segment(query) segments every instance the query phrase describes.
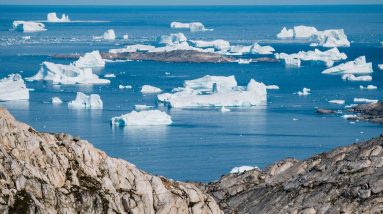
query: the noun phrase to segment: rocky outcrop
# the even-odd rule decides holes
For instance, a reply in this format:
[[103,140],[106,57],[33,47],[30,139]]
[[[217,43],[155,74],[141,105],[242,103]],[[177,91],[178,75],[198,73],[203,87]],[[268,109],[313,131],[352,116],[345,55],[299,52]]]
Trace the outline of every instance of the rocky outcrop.
[[361,104],[351,108],[349,111],[355,113],[356,113],[356,117],[349,119],[358,120],[365,120],[371,122],[383,124],[383,103],[381,102],[376,102],[378,103]]
[[383,213],[383,135],[367,142],[344,147],[340,147],[327,153],[322,153],[303,161],[289,159],[278,162],[261,171],[256,169],[248,172],[225,175],[218,181],[207,184],[200,184],[200,188],[213,196],[226,213],[300,213],[304,214],[327,213]]
[[91,144],[84,140],[65,134],[51,134],[38,132],[27,125],[16,121],[7,110],[0,107],[0,213],[7,213],[153,213],[222,213],[212,197],[204,193],[192,184],[177,182],[161,177],[151,175],[138,169],[133,165],[126,161],[109,157],[103,152],[94,148]]

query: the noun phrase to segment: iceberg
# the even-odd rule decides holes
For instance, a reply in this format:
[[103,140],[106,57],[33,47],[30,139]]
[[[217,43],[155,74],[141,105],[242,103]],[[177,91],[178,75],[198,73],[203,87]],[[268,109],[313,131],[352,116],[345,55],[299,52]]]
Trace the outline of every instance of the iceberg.
[[297,38],[302,39],[306,39],[311,37],[317,33],[318,31],[315,27],[309,26],[305,26],[302,25],[298,26],[294,26],[293,30],[294,32],[294,37]]
[[230,112],[231,110],[230,109],[225,107],[226,106],[222,106],[220,109],[221,112]]
[[39,81],[43,80],[47,81],[51,81],[55,84],[106,84],[110,83],[110,80],[104,79],[100,79],[97,75],[93,73],[91,68],[86,68],[82,69],[77,67],[72,64],[66,65],[61,64],[57,64],[45,61],[41,65],[40,69],[37,74],[33,76],[25,79],[31,81]]
[[256,166],[241,166],[239,167],[235,167],[229,172],[232,173],[242,173],[248,171],[254,170],[255,169],[259,170],[260,169]]
[[13,29],[22,31],[26,33],[39,32],[48,30],[44,27],[46,26],[42,23],[29,21],[14,21],[13,24]]
[[61,104],[64,102],[58,97],[52,97],[51,103],[54,104]]
[[119,89],[130,89],[133,87],[130,85],[124,85],[126,86],[122,85],[119,85]]
[[288,56],[289,57],[285,57],[283,60],[283,61],[287,68],[288,67],[300,67],[301,65],[301,60],[299,58],[295,58]]
[[302,91],[298,91],[297,94],[300,96],[306,96],[310,94],[311,90],[311,89],[304,87]]
[[141,111],[142,110],[146,110],[154,108],[153,106],[143,105],[137,104],[134,106],[135,110]]
[[371,90],[375,90],[379,87],[373,85],[369,85],[365,87],[361,85],[360,84],[360,89],[364,90],[362,89]]
[[112,117],[111,120],[111,124],[118,126],[149,126],[164,125],[168,125],[172,124],[172,122],[171,118],[167,113],[157,110],[149,110],[145,111],[133,111],[127,114],[116,117]]
[[125,34],[124,36],[123,34],[123,38],[124,40],[128,40],[129,39],[129,35],[128,34]]
[[333,104],[344,105],[345,104],[345,100],[329,100],[328,102]]
[[253,54],[260,54],[264,55],[273,54],[273,53],[275,50],[273,47],[269,46],[261,46],[257,43],[254,43],[252,47],[251,48],[250,52]]
[[376,103],[379,101],[377,100],[363,98],[354,98],[354,102],[357,103]]
[[110,48],[109,53],[125,53],[142,52],[147,52],[155,49],[156,48],[155,46],[139,44],[134,44],[136,45],[129,45],[124,48],[116,49],[111,49]]
[[68,107],[72,108],[89,109],[102,109],[103,107],[103,103],[99,95],[97,94],[86,95],[86,94],[79,92],[78,91],[75,100],[71,101],[68,103]]
[[275,85],[267,85],[266,88],[268,90],[278,90],[281,88],[279,86]]
[[235,46],[230,46],[230,49],[227,51],[231,54],[236,55],[241,55],[250,53],[252,49],[252,46],[251,45],[247,46],[241,45],[233,45]]
[[233,75],[229,76],[214,76],[206,75],[206,76],[192,80],[185,80],[184,83],[184,87],[190,89],[191,89],[198,92],[197,93],[211,92],[215,90],[217,91],[217,90],[221,92],[230,91],[232,90],[232,88],[237,86],[237,83],[235,78]]
[[158,37],[157,38],[157,43],[161,45],[169,45],[180,44],[186,42],[187,42],[187,40],[186,36],[182,33],[178,33],[174,34],[166,35],[162,35]]
[[227,41],[220,39],[211,41],[195,40],[190,40],[191,45],[198,48],[213,48],[216,50],[228,50],[230,47],[230,43]]
[[58,18],[56,13],[54,12],[50,13],[48,13],[47,16],[47,21],[50,22],[70,22],[69,16],[64,14],[63,13],[61,18]]
[[105,62],[102,58],[99,52],[100,51],[92,51],[94,52],[87,53],[83,56],[80,57],[79,60],[75,61],[74,64],[76,67],[81,68],[86,68],[99,69],[105,67]]
[[352,61],[346,62],[325,70],[321,73],[326,74],[334,73],[349,74],[366,74],[371,73],[373,72],[372,67],[372,63],[366,63],[366,59],[365,56],[361,56]]
[[281,39],[289,38],[293,38],[294,36],[294,30],[292,29],[288,29],[285,27],[284,26],[280,33],[277,34],[277,37]]
[[143,87],[142,85],[141,93],[145,94],[156,93],[160,93],[162,90],[159,88],[152,86],[148,85],[144,85]]
[[93,36],[93,39],[98,40],[115,40],[116,36],[115,37],[115,33],[113,29],[110,29],[105,32],[104,33],[102,36]]
[[239,64],[250,64],[252,61],[252,59],[239,59],[235,61]]
[[342,116],[343,118],[348,120],[349,119],[356,119],[359,117],[357,115],[353,114],[346,114]]
[[372,81],[372,76],[368,75],[356,76],[353,74],[344,74],[343,76],[342,74],[342,78],[343,80],[354,81]]
[[183,23],[181,22],[172,22],[170,25],[171,28],[176,29],[188,29],[192,32],[205,31],[213,31],[213,29],[209,29],[205,28],[205,26],[200,22]]
[[103,76],[106,78],[116,78],[116,75],[112,73],[108,73]]
[[21,76],[22,75],[16,74],[11,74],[6,77],[2,79],[0,79],[0,101],[4,101],[23,100],[29,100],[29,90],[26,86],[24,81]]
[[378,64],[378,68],[381,70],[383,70],[383,64]]

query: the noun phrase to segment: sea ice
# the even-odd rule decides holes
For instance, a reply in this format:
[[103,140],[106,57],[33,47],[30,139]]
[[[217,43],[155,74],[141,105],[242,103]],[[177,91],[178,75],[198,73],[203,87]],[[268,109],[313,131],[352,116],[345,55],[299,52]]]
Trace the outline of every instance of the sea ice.
[[220,109],[221,112],[230,112],[231,110],[230,109],[225,107],[226,106],[222,106]]
[[143,87],[142,85],[141,93],[147,94],[154,93],[160,93],[162,90],[159,88],[149,85],[144,85]]
[[283,60],[285,61],[283,61],[286,66],[289,67],[300,67],[301,65],[301,60],[299,58],[295,58],[288,56],[289,57],[285,57]]
[[58,97],[52,97],[51,102],[53,104],[60,104],[64,102]]
[[312,89],[306,88],[304,87],[302,91],[298,91],[297,94],[300,96],[306,96],[310,94],[311,90]]
[[383,70],[383,64],[378,64],[378,68],[381,70]]
[[48,13],[47,16],[47,21],[50,22],[70,22],[69,16],[65,14],[64,15],[63,13],[61,18],[58,18],[56,13],[54,12],[50,13]]
[[102,109],[103,107],[103,103],[99,95],[97,94],[86,95],[86,94],[79,92],[77,92],[76,99],[68,103],[68,107],[72,108],[97,109]]
[[170,25],[171,28],[178,29],[188,29],[192,32],[203,31],[211,31],[214,29],[209,29],[205,28],[205,26],[200,22],[183,23],[181,22],[172,22]]
[[79,68],[86,68],[99,69],[105,67],[105,62],[102,58],[99,52],[100,51],[92,51],[94,52],[87,53],[83,56],[81,56],[78,60],[74,62],[74,65]]
[[170,116],[164,112],[157,110],[149,110],[145,111],[133,111],[127,114],[116,117],[112,117],[110,122],[114,125],[121,126],[147,126],[164,125],[168,125],[172,124],[172,121]]
[[29,100],[29,91],[26,87],[25,83],[20,74],[11,74],[6,77],[2,79],[0,79],[0,101],[24,100]]
[[328,102],[333,104],[344,105],[345,104],[345,100],[329,100]]
[[342,77],[343,80],[354,81],[372,81],[372,76],[368,75],[356,76],[353,74],[343,74]]
[[14,21],[13,24],[13,29],[22,31],[26,33],[38,32],[42,31],[46,31],[45,25],[43,23],[28,21]]
[[241,166],[239,167],[235,167],[229,172],[232,173],[242,173],[248,171],[254,170],[255,169],[259,170],[260,169],[256,166]]
[[360,89],[372,90],[376,90],[378,87],[373,85],[369,85],[365,87],[361,85],[360,84]]
[[115,37],[115,33],[113,29],[110,29],[105,32],[104,33],[102,36],[94,36],[93,38],[96,40],[115,40],[116,36]]
[[237,62],[239,64],[250,64],[252,61],[252,59],[238,59]]
[[128,34],[125,34],[124,36],[123,34],[123,38],[124,40],[128,40],[129,39],[129,35]]
[[344,63],[338,65],[327,69],[322,72],[324,74],[336,73],[347,74],[366,74],[371,73],[373,72],[372,67],[372,63],[366,63],[366,59],[365,56],[361,56],[352,61],[351,61]]
[[357,119],[357,115],[353,114],[346,114],[341,116],[345,119]]

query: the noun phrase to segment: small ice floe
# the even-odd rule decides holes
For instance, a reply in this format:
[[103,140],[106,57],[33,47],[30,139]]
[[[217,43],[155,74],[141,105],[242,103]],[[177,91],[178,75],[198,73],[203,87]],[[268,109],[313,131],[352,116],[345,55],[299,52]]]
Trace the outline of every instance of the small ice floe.
[[170,25],[171,28],[176,29],[188,29],[192,32],[205,31],[213,31],[213,29],[209,29],[205,28],[205,26],[200,22],[183,23],[181,22],[172,22]]
[[25,84],[24,80],[20,74],[11,74],[6,77],[2,79],[0,79],[0,101],[4,101],[23,100],[29,100],[29,91]]
[[141,93],[146,94],[156,93],[160,93],[162,90],[159,88],[149,85],[144,85],[143,87],[142,85],[141,92]]
[[300,96],[306,96],[310,94],[311,90],[311,89],[304,87],[302,91],[298,91],[297,94]]
[[25,42],[26,41],[31,39],[31,36],[22,36],[22,38]]
[[137,104],[136,104],[134,108],[135,108],[135,110],[141,111],[142,110],[146,110],[154,108],[154,106],[143,105]]
[[383,64],[378,64],[378,68],[381,70],[383,70]]
[[170,75],[172,73],[168,72],[165,72],[165,75]]
[[295,118],[291,119],[294,121],[298,121],[300,119]]
[[366,60],[365,56],[361,56],[352,61],[351,61],[344,63],[338,65],[327,69],[322,72],[324,74],[333,74],[331,73],[340,74],[368,74],[373,72],[372,67],[372,63],[367,63]]
[[40,69],[37,74],[33,76],[25,79],[31,81],[40,81],[42,80],[47,81],[51,81],[55,84],[109,84],[111,80],[104,79],[100,79],[97,75],[93,73],[91,68],[79,68],[72,64],[66,65],[61,64],[57,64],[45,61],[41,65]]
[[231,110],[230,109],[225,107],[226,106],[222,106],[220,109],[221,112],[230,112]]
[[195,40],[190,40],[191,45],[198,48],[213,48],[216,50],[227,50],[230,48],[230,44],[228,41],[220,39],[211,41]]
[[357,103],[376,103],[379,101],[374,99],[360,98],[354,98],[354,102]]
[[379,87],[373,85],[369,85],[365,86],[360,85],[360,89],[365,90],[375,90]]
[[372,76],[368,75],[355,76],[354,74],[349,74],[349,73],[347,74],[343,74],[342,77],[343,80],[354,81],[364,81],[364,82],[368,81],[372,81]]
[[61,104],[64,102],[58,97],[52,97],[51,102],[53,104]]
[[116,75],[112,73],[108,73],[103,76],[106,78],[116,78]]
[[166,113],[158,110],[150,110],[144,111],[146,110],[142,111],[133,111],[127,114],[111,118],[111,123],[112,125],[121,126],[149,126],[164,125],[168,125],[172,124],[172,120],[170,116]]
[[351,105],[346,105],[345,108],[352,108],[358,105],[359,104],[349,104]]
[[126,86],[122,85],[119,85],[119,89],[132,89],[132,86],[130,85],[124,85]]
[[112,29],[110,29],[105,32],[104,33],[102,36],[93,36],[93,39],[98,40],[115,40],[116,36],[114,30]]
[[105,67],[105,62],[102,58],[99,52],[100,51],[95,51],[87,53],[83,56],[79,56],[81,57],[76,61],[74,63],[75,66],[79,68],[86,68],[99,69]]
[[36,32],[46,31],[45,25],[42,23],[30,21],[14,21],[13,24],[13,29],[17,30],[22,31],[25,33],[29,33]]
[[124,36],[123,34],[123,38],[124,40],[128,40],[129,39],[129,35],[128,34],[125,34]]
[[344,105],[345,104],[345,100],[329,100],[328,102],[333,104]]
[[346,114],[341,116],[345,119],[357,119],[358,118],[357,115],[353,114]]
[[235,61],[239,64],[250,64],[252,61],[252,59],[239,59]]
[[258,170],[260,169],[256,166],[241,166],[239,167],[235,167],[229,172],[232,173],[242,173],[248,171],[254,170],[254,169]]
[[271,90],[278,90],[281,88],[279,86],[275,85],[268,85],[267,84],[266,89]]
[[56,13],[54,12],[50,13],[48,13],[47,16],[47,22],[57,23],[58,22],[70,22],[69,16],[65,14],[62,14],[61,18],[58,18]]
[[71,101],[68,103],[68,107],[72,108],[89,109],[102,109],[103,107],[103,103],[99,95],[97,94],[86,95],[86,94],[79,92],[78,91],[75,100]]
[[116,49],[111,49],[110,48],[109,53],[126,53],[143,52],[148,52],[148,51],[156,49],[156,47],[151,45],[136,44],[134,45],[129,45],[124,48]]

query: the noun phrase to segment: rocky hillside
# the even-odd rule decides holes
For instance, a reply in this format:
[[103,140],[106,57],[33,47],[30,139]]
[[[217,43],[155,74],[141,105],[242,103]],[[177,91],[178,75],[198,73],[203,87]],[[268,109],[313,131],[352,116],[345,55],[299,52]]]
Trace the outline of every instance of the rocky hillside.
[[300,213],[304,214],[327,213],[383,213],[383,135],[377,138],[364,143],[338,148],[327,153],[322,153],[303,161],[292,159],[283,160],[272,165],[263,171],[255,170],[237,174],[231,174],[224,176],[218,181],[207,185],[201,184],[200,188],[212,195],[226,213]]
[[103,152],[94,148],[91,144],[84,140],[65,134],[57,134],[39,133],[27,125],[16,121],[7,110],[0,107],[0,213],[140,213],[222,213],[212,197],[200,191],[195,185],[172,181],[162,177],[154,176],[139,170],[133,165],[126,161],[109,157]]

